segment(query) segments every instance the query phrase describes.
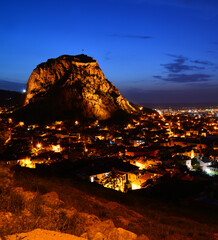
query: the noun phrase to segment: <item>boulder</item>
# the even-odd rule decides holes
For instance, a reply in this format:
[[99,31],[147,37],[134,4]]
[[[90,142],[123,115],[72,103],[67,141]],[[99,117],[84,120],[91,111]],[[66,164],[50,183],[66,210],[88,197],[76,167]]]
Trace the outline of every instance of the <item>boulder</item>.
[[113,221],[109,219],[110,220],[106,220],[102,222],[97,223],[99,224],[94,224],[86,228],[86,230],[88,234],[89,239],[95,239],[95,237],[97,233],[101,233],[105,236],[108,237],[109,233],[115,228]]
[[65,213],[67,218],[72,218],[77,212],[77,210],[75,208],[71,207],[70,209],[60,208],[57,210],[58,213],[63,212]]
[[106,239],[104,235],[100,232],[96,233],[96,234],[93,239],[94,240],[105,240]]
[[90,226],[93,225],[97,225],[101,222],[100,219],[96,216],[91,214],[80,212],[78,212],[74,215],[75,219],[76,217],[78,221],[83,224],[83,225],[86,229]]
[[50,192],[48,193],[47,193],[41,196],[41,200],[43,201],[45,205],[52,207],[59,207],[64,204],[64,202],[60,200],[58,194],[55,192]]
[[88,231],[86,230],[92,225],[97,225],[101,222],[99,218],[94,215],[86,214],[88,213],[77,212],[77,213],[73,215],[72,219],[74,227],[74,233],[79,236],[80,236],[84,233]]
[[20,239],[31,240],[84,240],[84,238],[82,238],[72,235],[58,232],[54,231],[52,231],[41,229],[36,229],[30,232],[17,234],[15,234],[11,235],[6,237],[6,240],[16,240]]
[[82,233],[80,237],[86,239],[88,239],[88,235],[87,232],[84,232],[83,235]]
[[138,235],[137,240],[149,240],[149,238],[143,234],[139,236]]
[[116,219],[116,223],[120,224],[119,225],[119,226],[126,227],[129,225],[130,221],[122,216],[117,216]]
[[108,240],[128,240],[126,239],[131,240],[137,240],[137,235],[134,233],[126,230],[122,228],[115,228],[109,233]]
[[0,226],[2,226],[7,223],[8,223],[12,220],[13,216],[11,212],[0,212]]
[[35,192],[27,191],[23,191],[25,190],[21,187],[15,187],[17,188],[12,188],[12,191],[17,194],[21,196],[22,196],[23,199],[25,203],[31,202],[36,196],[38,194]]

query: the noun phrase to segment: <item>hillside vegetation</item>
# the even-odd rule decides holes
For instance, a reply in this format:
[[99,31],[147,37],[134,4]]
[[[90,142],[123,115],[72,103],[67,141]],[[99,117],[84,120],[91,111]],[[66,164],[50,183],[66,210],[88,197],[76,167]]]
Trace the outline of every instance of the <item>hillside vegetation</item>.
[[100,186],[75,179],[68,179],[42,175],[33,171],[34,170],[17,167],[10,168],[4,164],[0,164],[0,236],[6,236],[11,234],[30,231],[34,229],[39,228],[58,231],[84,237],[88,239],[94,239],[96,232],[103,232],[104,236],[109,236],[112,229],[123,229],[128,230],[129,239],[135,239],[133,233],[137,234],[137,239],[164,240],[190,239],[203,240],[215,239],[215,235],[218,231],[218,221],[216,209],[208,207],[201,207],[201,211],[198,206],[182,206],[169,201],[158,200],[148,196],[138,195],[131,193],[124,194],[110,189],[106,189]]

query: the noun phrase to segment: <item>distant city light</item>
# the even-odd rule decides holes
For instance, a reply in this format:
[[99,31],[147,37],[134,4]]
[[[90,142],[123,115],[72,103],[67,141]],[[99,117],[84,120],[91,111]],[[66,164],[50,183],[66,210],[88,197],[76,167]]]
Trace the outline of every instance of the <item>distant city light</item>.
[[41,148],[42,146],[42,144],[38,143],[37,146],[37,148]]
[[22,93],[26,93],[26,89],[24,89],[23,88]]
[[205,171],[208,175],[211,175],[212,171],[208,168],[206,168]]
[[23,127],[24,126],[24,122],[19,122],[19,126]]

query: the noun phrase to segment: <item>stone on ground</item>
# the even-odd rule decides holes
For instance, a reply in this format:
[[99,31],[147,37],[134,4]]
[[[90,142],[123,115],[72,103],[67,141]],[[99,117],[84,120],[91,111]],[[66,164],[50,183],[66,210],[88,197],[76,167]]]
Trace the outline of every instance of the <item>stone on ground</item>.
[[82,238],[72,235],[64,233],[53,231],[40,229],[36,229],[34,230],[26,233],[14,234],[6,237],[6,240],[16,240],[20,239],[27,240],[84,240],[84,238]]

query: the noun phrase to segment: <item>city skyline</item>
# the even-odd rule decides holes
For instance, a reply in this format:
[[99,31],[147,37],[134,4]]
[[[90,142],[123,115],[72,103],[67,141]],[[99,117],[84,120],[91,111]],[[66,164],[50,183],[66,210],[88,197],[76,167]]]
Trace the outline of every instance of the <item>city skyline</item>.
[[68,1],[63,2],[57,1],[37,1],[3,2],[1,9],[1,32],[3,36],[0,40],[1,52],[0,62],[1,66],[0,75],[0,80],[10,81],[20,83],[27,83],[29,77],[34,68],[40,63],[64,54],[75,55],[83,53],[95,58],[106,76],[120,91],[128,100],[138,103],[185,102],[218,102],[217,95],[218,88],[217,77],[218,34],[215,27],[218,22],[218,3],[212,0],[208,1],[181,1],[141,0],[136,1],[110,0],[102,2],[96,0],[91,2],[85,0],[80,2]]

